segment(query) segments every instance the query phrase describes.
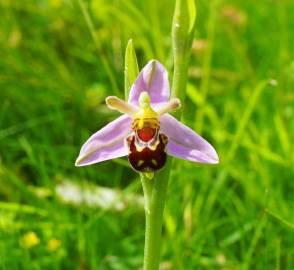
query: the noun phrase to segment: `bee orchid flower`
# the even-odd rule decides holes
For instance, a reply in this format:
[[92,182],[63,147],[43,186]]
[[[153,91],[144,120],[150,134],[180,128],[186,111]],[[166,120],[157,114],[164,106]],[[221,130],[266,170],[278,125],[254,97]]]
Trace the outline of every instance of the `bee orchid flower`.
[[112,96],[106,98],[106,103],[109,108],[124,114],[108,124],[89,138],[82,147],[76,162],[76,166],[84,166],[120,157],[127,156],[131,165],[136,171],[146,173],[153,173],[163,167],[166,161],[167,154],[173,156],[198,163],[215,164],[219,161],[218,156],[214,148],[204,139],[188,127],[180,122],[168,113],[177,109],[181,106],[179,98],[170,98],[170,88],[167,71],[162,64],[155,60],[151,60],[141,71],[131,88],[127,102],[116,97]]

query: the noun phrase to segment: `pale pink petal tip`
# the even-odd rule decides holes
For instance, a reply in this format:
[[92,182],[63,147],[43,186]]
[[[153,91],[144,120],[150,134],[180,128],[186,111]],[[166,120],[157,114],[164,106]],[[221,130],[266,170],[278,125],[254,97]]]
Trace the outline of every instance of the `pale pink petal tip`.
[[167,147],[168,154],[182,159],[189,160],[195,162],[209,164],[215,164],[219,163],[219,158],[215,150],[206,140],[196,133],[191,129],[180,122],[169,114],[165,114],[160,118],[161,126],[161,131],[168,136],[169,140]]
[[128,150],[125,144],[125,139],[127,135],[131,132],[131,124],[132,120],[128,115],[124,115],[111,122],[103,128],[91,136],[82,147],[82,148],[78,157],[75,164],[77,166],[84,166],[89,165],[107,160],[125,156],[128,154]]

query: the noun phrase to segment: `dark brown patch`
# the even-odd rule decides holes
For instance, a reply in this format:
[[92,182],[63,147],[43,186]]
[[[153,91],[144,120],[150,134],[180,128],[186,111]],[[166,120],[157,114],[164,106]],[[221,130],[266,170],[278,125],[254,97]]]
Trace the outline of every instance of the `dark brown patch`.
[[127,140],[129,147],[129,153],[128,158],[130,163],[134,170],[141,172],[149,172],[156,171],[160,169],[165,165],[166,161],[166,147],[168,140],[164,134],[160,133],[158,138],[159,142],[154,150],[147,147],[143,148],[142,151],[138,151],[139,148],[136,146],[135,139],[135,135],[128,136]]

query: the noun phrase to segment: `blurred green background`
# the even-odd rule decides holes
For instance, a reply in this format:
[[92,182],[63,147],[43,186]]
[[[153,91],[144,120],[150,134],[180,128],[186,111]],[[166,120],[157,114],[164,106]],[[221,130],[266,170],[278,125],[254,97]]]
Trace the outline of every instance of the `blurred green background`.
[[[152,57],[158,59],[172,72],[171,29],[174,1],[104,0],[0,0],[0,226],[0,270],[28,269],[121,270],[138,269],[142,266],[144,237],[144,217],[141,185],[138,176],[129,167],[126,159],[120,159],[82,168],[75,168],[74,163],[81,146],[88,136],[119,115],[105,108],[104,100],[107,95],[124,96],[124,52],[128,39],[133,38],[141,69]],[[192,50],[186,99],[182,101],[184,106],[183,121],[211,142],[218,151],[221,161],[220,166],[203,166],[175,159],[170,183],[164,221],[162,256],[162,269],[187,270],[201,269],[244,270],[249,269],[294,270],[294,264],[294,168],[293,142],[294,136],[294,4],[292,0],[210,0],[199,0],[196,35]]]

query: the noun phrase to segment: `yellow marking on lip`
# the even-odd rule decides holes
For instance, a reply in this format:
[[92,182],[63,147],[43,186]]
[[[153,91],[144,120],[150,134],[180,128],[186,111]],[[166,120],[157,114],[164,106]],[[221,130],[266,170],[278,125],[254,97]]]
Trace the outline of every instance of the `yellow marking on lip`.
[[136,145],[136,151],[138,152],[142,152],[145,147],[143,146]]
[[151,163],[156,166],[158,165],[158,163],[155,159],[151,159]]
[[138,168],[139,167],[144,164],[144,160],[139,160],[137,163]]
[[157,139],[153,145],[150,145],[148,146],[150,150],[155,151],[156,150],[158,145],[159,145],[160,141],[158,140]]

